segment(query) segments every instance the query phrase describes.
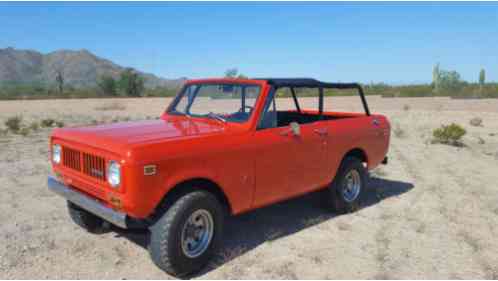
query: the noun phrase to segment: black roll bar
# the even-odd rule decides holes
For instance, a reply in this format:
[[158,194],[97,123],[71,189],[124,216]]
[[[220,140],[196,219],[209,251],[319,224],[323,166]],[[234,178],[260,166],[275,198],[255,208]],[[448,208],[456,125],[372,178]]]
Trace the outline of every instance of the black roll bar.
[[356,83],[334,83],[322,82],[315,79],[307,78],[254,78],[257,80],[265,80],[271,85],[277,88],[282,87],[288,87],[292,89],[297,87],[314,88],[319,88],[319,108],[323,114],[323,89],[357,89],[361,99],[366,115],[369,116],[371,115],[368,106],[363,90],[360,84]]
[[290,89],[294,102],[298,112],[301,113],[301,111],[298,101],[294,88],[295,87],[290,87]]

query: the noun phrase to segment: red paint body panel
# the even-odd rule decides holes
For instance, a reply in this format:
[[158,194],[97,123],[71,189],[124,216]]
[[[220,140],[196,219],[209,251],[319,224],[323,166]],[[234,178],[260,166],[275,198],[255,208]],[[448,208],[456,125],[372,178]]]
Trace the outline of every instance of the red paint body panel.
[[[51,137],[51,143],[99,156],[120,162],[122,167],[122,184],[117,189],[104,182],[57,164],[52,164],[54,171],[62,176],[65,183],[97,199],[107,206],[110,197],[120,198],[122,202],[121,210],[135,218],[145,218],[151,215],[164,196],[179,183],[192,179],[206,179],[218,184],[228,199],[233,215],[325,187],[333,179],[344,155],[352,149],[361,149],[366,153],[368,169],[378,166],[386,155],[389,144],[390,126],[385,116],[350,113],[328,112],[323,114],[344,118],[320,121],[300,125],[301,134],[297,136],[287,134],[289,127],[255,130],[270,87],[262,80],[225,79],[190,80],[188,83],[231,83],[254,84],[261,86],[261,93],[255,105],[253,114],[246,123],[224,123],[210,119],[163,114],[159,120],[120,123],[90,127],[55,129]],[[157,175],[144,176],[144,165],[157,165]]]

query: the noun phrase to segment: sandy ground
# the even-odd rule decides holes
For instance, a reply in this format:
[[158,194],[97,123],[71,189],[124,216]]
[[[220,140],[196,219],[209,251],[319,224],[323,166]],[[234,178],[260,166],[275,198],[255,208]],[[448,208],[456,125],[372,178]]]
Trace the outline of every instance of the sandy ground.
[[[419,278],[442,279],[453,278],[498,279],[498,100],[452,100],[444,98],[393,99],[369,97],[372,111],[386,114],[398,132],[393,136],[389,154],[390,163],[372,173],[367,200],[362,209],[353,214],[338,216],[319,208],[316,193],[233,218],[228,222],[224,247],[210,266],[194,278],[267,279],[323,279],[362,279]],[[100,235],[91,235],[78,228],[69,220],[64,199],[47,191],[46,178],[49,171],[47,139],[51,129],[42,129],[25,137],[11,134],[0,136],[0,278],[69,278],[97,279],[172,278],[153,266],[146,250],[147,233],[115,229]],[[126,99],[116,101],[126,109],[101,111],[95,108],[114,102],[106,100],[0,101],[0,128],[9,116],[22,114],[26,123],[50,116],[71,125],[106,121],[127,117],[133,119],[153,118],[161,113],[168,103],[168,98]],[[432,129],[454,121],[464,126],[468,132],[464,139],[465,146],[460,148],[430,143]],[[345,97],[334,99],[336,107],[348,110],[359,109],[358,98]],[[483,124],[480,128],[468,125],[472,117],[482,117]]]

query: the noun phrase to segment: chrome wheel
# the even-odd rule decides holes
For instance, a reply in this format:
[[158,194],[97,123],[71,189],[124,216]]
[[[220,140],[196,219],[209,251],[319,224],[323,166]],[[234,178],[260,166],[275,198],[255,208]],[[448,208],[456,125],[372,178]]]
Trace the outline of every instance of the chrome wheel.
[[361,188],[361,179],[360,175],[358,171],[353,169],[354,170],[351,170],[347,173],[343,182],[342,193],[344,200],[349,203],[355,200],[358,196],[360,192]]
[[192,213],[184,224],[181,235],[181,244],[182,250],[185,255],[190,258],[194,258],[200,256],[208,247],[212,239],[214,231],[214,224],[212,216],[208,211],[204,209],[200,209]]

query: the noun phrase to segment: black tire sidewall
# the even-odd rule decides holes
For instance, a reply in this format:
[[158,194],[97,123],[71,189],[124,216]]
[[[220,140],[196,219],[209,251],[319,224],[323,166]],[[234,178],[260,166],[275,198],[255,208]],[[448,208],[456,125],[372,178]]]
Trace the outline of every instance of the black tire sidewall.
[[[367,174],[366,169],[363,164],[361,160],[353,157],[346,157],[342,162],[339,170],[333,182],[329,191],[330,193],[330,198],[332,202],[334,209],[340,213],[347,213],[355,211],[359,209],[364,196],[367,183]],[[360,177],[360,191],[357,197],[353,201],[349,202],[344,199],[342,191],[342,188],[344,188],[344,183],[345,177],[351,170],[355,170],[359,173]]]
[[[166,254],[172,268],[164,268],[158,264],[163,269],[169,273],[178,276],[184,276],[195,272],[199,270],[209,262],[214,253],[221,243],[223,231],[223,221],[224,217],[222,208],[217,199],[209,193],[202,191],[198,191],[184,196],[191,196],[188,200],[180,203],[181,205],[173,214],[169,212],[175,208],[170,208],[160,220],[151,229],[151,235],[158,235],[162,237],[153,237],[152,240],[168,239],[168,246],[165,253],[159,253],[162,255]],[[181,234],[184,224],[192,213],[203,208],[210,213],[214,222],[213,236],[207,249],[200,256],[193,258],[186,256],[183,252],[181,245]],[[169,216],[172,216],[170,227],[167,234],[163,233],[156,233],[165,229],[161,226],[162,220]],[[179,201],[183,200],[180,197]]]

